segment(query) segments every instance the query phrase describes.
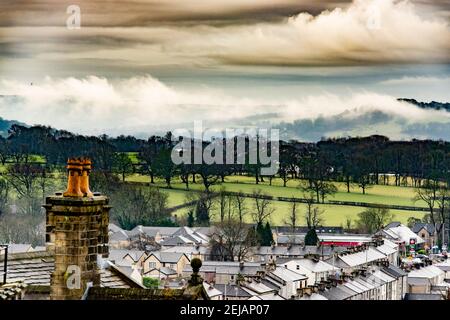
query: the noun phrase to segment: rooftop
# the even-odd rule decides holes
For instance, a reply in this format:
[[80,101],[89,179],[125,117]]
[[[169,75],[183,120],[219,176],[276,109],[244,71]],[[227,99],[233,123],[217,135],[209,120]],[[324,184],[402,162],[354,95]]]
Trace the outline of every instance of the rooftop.
[[[50,278],[54,268],[54,258],[49,252],[43,251],[39,252],[33,252],[8,255],[7,278],[7,283],[11,283],[22,282],[28,286],[39,287],[50,287]],[[124,273],[120,271],[118,267],[111,263],[108,263],[105,268],[100,270],[101,286],[103,287],[122,288],[130,288],[134,286],[139,286],[133,280],[127,277]],[[0,261],[2,261],[1,256]]]
[[284,266],[285,265],[290,262],[300,266],[305,269],[309,270],[316,273],[336,270],[339,268],[334,267],[330,264],[320,260],[318,261],[314,261],[311,259],[294,259],[284,263]]
[[269,273],[269,276],[272,275],[284,281],[296,281],[305,280],[308,278],[304,275],[288,269],[284,267],[277,267],[277,268]]

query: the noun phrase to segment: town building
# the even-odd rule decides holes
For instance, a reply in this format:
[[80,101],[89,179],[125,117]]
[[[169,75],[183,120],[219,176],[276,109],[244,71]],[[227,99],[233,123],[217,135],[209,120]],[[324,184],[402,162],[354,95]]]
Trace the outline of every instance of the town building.
[[429,223],[415,223],[413,227],[412,226],[412,231],[425,241],[424,248],[426,249],[430,249],[434,246],[435,246],[437,242],[435,228],[433,224]]

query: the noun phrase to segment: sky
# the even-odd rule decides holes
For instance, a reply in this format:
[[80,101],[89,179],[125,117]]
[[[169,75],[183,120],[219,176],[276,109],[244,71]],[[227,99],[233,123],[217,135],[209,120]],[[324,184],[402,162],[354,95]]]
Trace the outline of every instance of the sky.
[[[424,110],[405,102],[399,102],[396,98],[412,98],[426,102],[433,101],[450,102],[450,2],[446,0],[348,0],[221,0],[1,0],[0,5],[0,117],[32,124],[42,124],[85,134],[134,134],[142,137],[180,128],[192,128],[194,121],[203,120],[206,127],[220,129],[238,127],[273,127],[282,129],[285,138],[315,141],[322,137],[379,134],[395,139],[427,138],[450,140],[450,112]],[[67,28],[67,22],[74,16],[66,10],[71,4],[80,7],[80,29]]]

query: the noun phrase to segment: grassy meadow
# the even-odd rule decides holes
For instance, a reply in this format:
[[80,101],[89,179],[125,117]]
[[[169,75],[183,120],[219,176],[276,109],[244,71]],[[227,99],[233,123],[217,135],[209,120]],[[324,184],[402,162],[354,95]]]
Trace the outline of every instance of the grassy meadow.
[[[332,200],[350,201],[385,204],[415,206],[424,206],[424,203],[416,202],[413,200],[415,193],[414,188],[408,187],[403,187],[379,185],[373,186],[366,190],[365,196],[357,186],[352,186],[350,194],[347,192],[345,183],[336,183],[338,191],[334,196],[327,199]],[[216,191],[222,188],[228,191],[251,193],[256,189],[260,189],[264,192],[273,196],[290,197],[302,197],[303,193],[298,187],[300,182],[297,180],[292,180],[288,181],[287,187],[283,187],[283,183],[281,179],[275,177],[272,181],[272,185],[269,185],[268,179],[264,182],[256,185],[253,177],[241,176],[230,176],[225,179],[225,183],[215,185],[211,188]],[[335,226],[344,225],[348,216],[354,222],[359,212],[363,211],[367,208],[362,207],[324,204],[318,206],[323,211],[324,225]],[[168,202],[169,207],[173,207],[185,203],[186,194],[191,191],[185,190],[185,186],[179,179],[174,179],[172,185],[172,189],[163,189],[169,195]],[[279,201],[271,201],[275,210],[271,217],[271,223],[274,225],[285,225],[291,208],[291,203]],[[420,212],[404,210],[390,210],[395,215],[394,219],[405,224],[409,217],[423,218],[424,213]],[[149,177],[135,174],[128,177],[126,181],[148,183],[150,181]],[[306,209],[306,204],[298,204],[298,214],[302,224],[304,224],[302,217]],[[199,181],[195,184],[190,183],[189,190],[203,190],[203,186]],[[173,213],[180,217],[186,215],[188,208],[182,208]],[[246,201],[246,206],[248,210],[253,210],[254,204],[254,200],[249,198]],[[165,183],[157,178],[155,185],[165,187]],[[218,212],[217,208],[213,208],[213,219],[218,219]],[[246,219],[250,219],[249,215]]]

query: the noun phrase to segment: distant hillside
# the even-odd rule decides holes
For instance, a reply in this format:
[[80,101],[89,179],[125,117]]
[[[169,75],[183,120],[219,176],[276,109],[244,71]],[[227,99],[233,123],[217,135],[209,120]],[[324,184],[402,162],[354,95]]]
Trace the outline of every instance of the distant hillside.
[[415,105],[421,108],[425,109],[444,110],[450,112],[450,103],[444,103],[433,101],[428,103],[422,102],[420,102],[414,99],[401,98],[397,101],[402,101],[410,103]]
[[29,126],[21,122],[13,120],[6,120],[1,117],[0,118],[0,136],[7,137],[8,135],[8,131],[12,125],[16,124],[28,127]]
[[[28,127],[30,126],[26,124],[15,120],[9,120],[3,119],[0,115],[0,136],[7,137],[8,135],[8,131],[12,125],[16,124]],[[0,100],[4,100],[4,103],[7,105],[16,103],[22,99],[18,96],[14,95],[0,95]]]

